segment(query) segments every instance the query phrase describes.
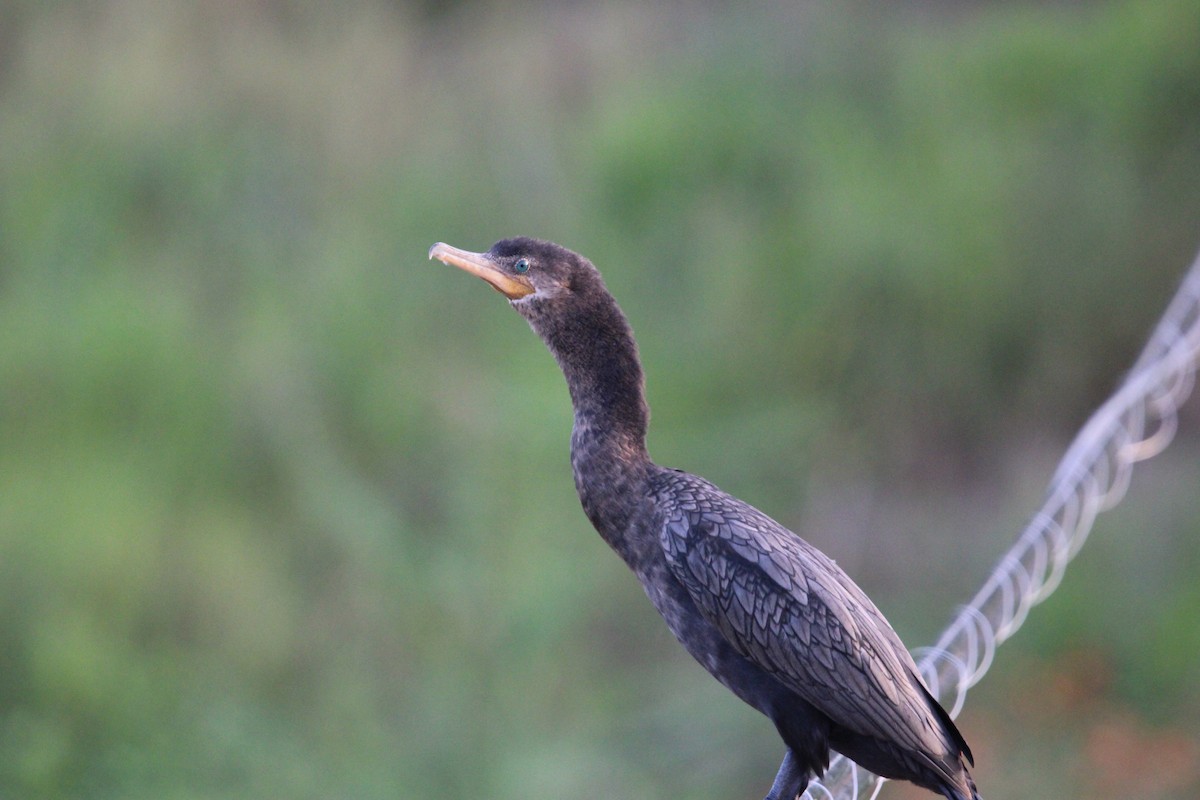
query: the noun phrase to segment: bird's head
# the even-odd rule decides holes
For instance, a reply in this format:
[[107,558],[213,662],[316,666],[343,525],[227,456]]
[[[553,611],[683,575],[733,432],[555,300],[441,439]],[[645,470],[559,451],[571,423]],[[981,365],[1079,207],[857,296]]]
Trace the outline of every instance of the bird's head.
[[473,253],[438,242],[428,251],[430,257],[479,277],[508,298],[510,303],[545,343],[564,372],[579,419],[584,418],[608,432],[610,439],[618,444],[622,458],[645,458],[645,436],[649,412],[644,399],[642,372],[631,327],[595,268],[587,258],[554,243],[525,237],[500,240],[484,253]]
[[586,258],[554,243],[526,237],[499,240],[487,252],[479,253],[462,250],[440,242],[430,248],[429,257],[459,268],[484,280],[504,295],[521,311],[523,305],[546,301],[563,301],[601,285],[598,271]]

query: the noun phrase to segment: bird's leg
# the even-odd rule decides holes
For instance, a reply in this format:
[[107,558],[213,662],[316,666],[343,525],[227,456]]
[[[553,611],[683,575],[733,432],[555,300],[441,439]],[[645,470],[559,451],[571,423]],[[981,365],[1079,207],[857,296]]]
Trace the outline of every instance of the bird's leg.
[[764,800],[795,800],[807,787],[809,778],[808,770],[800,765],[790,747],[785,754],[770,791]]

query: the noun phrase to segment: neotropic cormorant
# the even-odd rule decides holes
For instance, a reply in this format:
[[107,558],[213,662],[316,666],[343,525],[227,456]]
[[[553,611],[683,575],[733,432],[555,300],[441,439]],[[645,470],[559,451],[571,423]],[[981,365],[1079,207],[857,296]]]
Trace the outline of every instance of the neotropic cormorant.
[[575,483],[585,513],[600,534],[638,577],[651,601],[688,652],[733,693],[771,719],[788,749],[766,800],[794,800],[828,766],[831,747],[878,775],[910,781],[952,800],[979,800],[967,766],[973,755],[952,720],[926,688],[906,647],[868,597],[832,560],[764,514],[699,477],[653,463],[644,445],[649,415],[641,366],[630,325],[589,260],[556,244],[529,238],[498,241],[487,253],[470,253],[438,242],[428,255],[478,276],[504,294],[548,346],[565,375],[574,409],[571,454]]

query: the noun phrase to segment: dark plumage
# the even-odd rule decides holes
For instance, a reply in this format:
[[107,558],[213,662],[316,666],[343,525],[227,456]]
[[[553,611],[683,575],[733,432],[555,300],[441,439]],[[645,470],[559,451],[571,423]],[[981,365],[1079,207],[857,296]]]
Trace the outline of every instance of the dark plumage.
[[912,782],[954,800],[979,800],[967,767],[972,753],[948,715],[926,689],[905,646],[862,590],[829,558],[761,512],[694,475],[656,465],[644,447],[649,414],[644,398],[643,376],[632,331],[594,266],[581,256],[552,243],[526,238],[502,240],[482,255],[435,244],[429,255],[483,278],[507,296],[551,350],[567,381],[575,412],[571,451],[575,482],[585,513],[604,539],[637,575],[650,599],[686,650],[727,688],[773,721],[788,750],[766,800],[792,800],[828,766],[831,747],[878,774]]

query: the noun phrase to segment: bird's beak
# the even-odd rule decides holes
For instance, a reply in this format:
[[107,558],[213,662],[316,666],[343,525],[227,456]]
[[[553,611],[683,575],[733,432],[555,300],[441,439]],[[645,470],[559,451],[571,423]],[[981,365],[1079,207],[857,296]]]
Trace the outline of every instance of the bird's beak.
[[527,278],[510,274],[500,269],[487,254],[470,252],[439,242],[432,246],[428,254],[430,259],[436,259],[448,265],[454,266],[483,279],[512,301],[534,293],[535,289]]

